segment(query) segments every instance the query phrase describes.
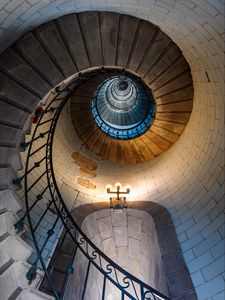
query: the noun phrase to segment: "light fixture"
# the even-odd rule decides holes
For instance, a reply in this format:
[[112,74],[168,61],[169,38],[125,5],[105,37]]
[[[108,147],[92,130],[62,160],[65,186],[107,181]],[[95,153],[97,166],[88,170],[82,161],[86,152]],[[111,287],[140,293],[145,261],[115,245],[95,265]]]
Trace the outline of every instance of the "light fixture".
[[122,213],[124,208],[127,208],[126,197],[120,197],[120,195],[129,194],[130,192],[130,186],[126,186],[124,191],[121,191],[121,188],[122,186],[118,181],[115,185],[116,190],[112,190],[112,186],[111,185],[107,185],[106,188],[107,193],[110,194],[116,194],[116,197],[110,197],[110,208],[112,208],[115,212]]

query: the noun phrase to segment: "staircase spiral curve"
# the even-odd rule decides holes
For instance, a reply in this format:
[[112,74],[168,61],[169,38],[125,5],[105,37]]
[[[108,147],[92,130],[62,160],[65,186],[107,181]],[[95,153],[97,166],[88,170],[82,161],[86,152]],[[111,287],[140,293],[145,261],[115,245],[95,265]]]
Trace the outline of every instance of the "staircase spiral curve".
[[[72,118],[77,133],[91,151],[107,160],[122,163],[136,163],[152,159],[166,151],[175,143],[184,130],[190,117],[193,101],[193,87],[190,69],[180,50],[160,29],[145,21],[129,16],[106,12],[85,12],[65,16],[45,24],[26,34],[0,56],[0,80],[2,84],[0,91],[0,101],[3,113],[0,127],[1,157],[8,157],[10,152],[10,161],[4,160],[3,166],[6,183],[10,182],[16,190],[23,184],[27,212],[13,225],[16,233],[23,231],[28,223],[31,233],[35,252],[31,266],[25,265],[26,276],[31,285],[41,276],[40,266],[44,271],[50,292],[57,300],[63,296],[63,290],[58,291],[53,284],[46,261],[41,257],[46,245],[61,225],[73,241],[76,249],[80,250],[87,259],[89,264],[93,264],[104,276],[102,292],[102,299],[104,299],[104,288],[105,280],[110,280],[121,292],[121,300],[126,296],[130,299],[168,299],[168,298],[125,271],[113,262],[93,244],[74,221],[65,205],[58,189],[53,170],[52,149],[55,126],[64,104],[71,98]],[[97,87],[107,76],[103,71],[107,69],[116,69],[121,74],[128,72],[140,77],[152,91],[156,104],[156,115],[153,125],[142,135],[133,140],[121,141],[110,137],[100,131],[97,125],[90,127],[89,121],[93,122],[90,107],[93,94]],[[50,89],[54,89],[54,96],[41,116],[28,141],[25,140],[25,135],[31,132],[31,116]],[[35,232],[41,222],[47,219],[48,214],[54,217],[52,226],[46,229],[46,240],[39,245]],[[27,160],[23,175],[18,178],[13,170],[22,170],[22,164],[18,150],[25,151],[27,149]],[[41,208],[41,219],[34,220],[33,209],[38,203]],[[67,78],[75,75],[75,79],[63,88],[55,88]],[[3,296],[6,298],[19,293],[17,288]],[[26,260],[32,250],[30,247],[22,259]],[[117,273],[123,274],[122,283],[117,277]],[[78,111],[86,109],[86,114],[79,115]],[[10,117],[5,115],[10,109]],[[86,287],[84,282],[83,299]],[[68,274],[73,271],[69,267]],[[7,261],[5,268],[9,266]],[[14,213],[19,210],[15,208]]]

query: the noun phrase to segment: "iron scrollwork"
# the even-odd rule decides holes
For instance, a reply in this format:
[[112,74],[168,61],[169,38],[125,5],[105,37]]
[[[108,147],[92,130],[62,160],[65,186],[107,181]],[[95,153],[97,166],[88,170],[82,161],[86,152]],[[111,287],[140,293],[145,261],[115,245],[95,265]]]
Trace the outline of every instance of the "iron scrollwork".
[[[103,290],[102,294],[105,295],[105,287],[106,281],[110,281],[116,289],[120,290],[122,297],[125,295],[130,299],[137,300],[147,300],[154,299],[169,300],[169,298],[161,294],[134,276],[123,269],[103,253],[86,235],[75,221],[68,210],[64,202],[57,184],[54,172],[52,155],[54,135],[59,117],[65,105],[76,88],[80,83],[99,74],[96,70],[87,74],[78,76],[71,82],[63,88],[56,87],[53,99],[49,101],[45,110],[39,117],[33,132],[31,140],[26,144],[27,150],[27,157],[24,178],[24,184],[26,208],[26,214],[21,220],[21,225],[26,217],[27,219],[36,250],[37,258],[28,276],[31,281],[38,262],[39,262],[44,272],[48,282],[49,288],[56,299],[62,299],[53,282],[45,261],[43,258],[43,248],[39,245],[36,234],[36,226],[32,220],[31,212],[36,203],[32,204],[30,192],[39,181],[43,182],[43,186],[47,186],[44,193],[48,192],[51,198],[47,204],[47,210],[44,214],[54,212],[57,217],[55,222],[60,221],[65,231],[71,238],[74,244],[74,248],[79,249],[81,253],[88,263],[88,272],[91,265],[99,272],[103,275],[104,279]],[[45,167],[43,166],[44,162],[39,163],[44,171],[42,177],[38,178],[35,183],[30,184],[30,172],[29,167],[35,156],[38,157],[40,152],[45,152]],[[57,223],[46,231],[46,244],[54,232],[54,229]],[[68,268],[68,276],[74,272],[71,264]],[[114,75],[113,71],[109,69],[107,73]],[[16,229],[20,228],[20,223],[17,221]],[[43,132],[43,128],[45,134],[40,135],[39,131]],[[85,278],[88,283],[88,273]],[[43,195],[40,190],[38,195]],[[38,201],[43,201],[43,197]]]

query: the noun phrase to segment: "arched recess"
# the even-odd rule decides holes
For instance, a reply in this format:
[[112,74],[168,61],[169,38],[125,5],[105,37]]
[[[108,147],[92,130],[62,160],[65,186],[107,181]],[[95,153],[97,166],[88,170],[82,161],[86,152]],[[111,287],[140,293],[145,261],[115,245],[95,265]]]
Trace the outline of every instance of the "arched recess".
[[[191,278],[185,263],[172,221],[168,210],[163,206],[153,202],[143,201],[128,201],[128,210],[143,211],[153,218],[154,223],[159,246],[167,285],[170,298],[174,300],[193,300],[197,299],[196,293],[192,283]],[[97,203],[90,203],[79,206],[73,210],[72,214],[77,224],[81,227],[87,217],[98,211],[105,211],[110,210],[108,202],[99,202]],[[73,242],[66,237],[64,249],[65,253],[71,253],[71,249],[74,247]],[[53,270],[55,277],[59,276],[58,270]],[[57,258],[57,247],[56,252],[53,257],[54,263]],[[64,264],[68,264],[68,259],[64,258]],[[43,284],[41,290],[45,291]],[[72,255],[71,259],[70,263],[72,263]],[[65,265],[61,267],[65,269]],[[49,267],[51,269],[51,262]],[[60,244],[61,240],[57,243]]]

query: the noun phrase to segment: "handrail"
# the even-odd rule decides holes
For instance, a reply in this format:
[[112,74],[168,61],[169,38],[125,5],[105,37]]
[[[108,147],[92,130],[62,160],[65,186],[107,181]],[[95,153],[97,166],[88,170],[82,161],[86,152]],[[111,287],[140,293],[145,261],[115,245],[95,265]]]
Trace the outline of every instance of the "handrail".
[[[107,280],[113,284],[121,293],[121,300],[125,296],[130,299],[137,300],[157,299],[170,300],[168,298],[122,268],[101,251],[87,236],[76,223],[65,204],[59,189],[57,183],[54,171],[53,154],[53,146],[56,127],[61,113],[65,105],[78,86],[83,82],[88,80],[99,73],[99,70],[95,70],[86,74],[78,76],[61,90],[57,88],[57,93],[47,106],[46,112],[41,115],[34,129],[31,140],[27,145],[28,149],[24,175],[20,178],[24,178],[24,186],[26,210],[25,214],[15,225],[16,230],[20,229],[23,224],[25,219],[27,219],[37,256],[26,275],[28,280],[32,281],[36,274],[37,269],[41,266],[47,279],[50,291],[57,300],[62,299],[63,295],[59,293],[54,285],[45,260],[43,256],[43,252],[50,239],[55,233],[55,229],[58,223],[62,224],[65,231],[70,237],[74,244],[75,251],[74,260],[76,260],[76,256],[78,252],[87,260],[88,264],[81,299],[76,300],[83,300],[84,298],[88,283],[88,278],[91,265],[99,272],[103,275],[102,296],[102,300],[104,300]],[[56,213],[51,227],[46,229],[46,238],[41,246],[38,240],[36,231],[38,227],[47,213],[51,213],[53,209]],[[32,216],[32,212],[36,205],[42,200],[44,205],[47,198],[50,199],[41,217],[35,225]],[[41,175],[35,180],[30,177],[36,168],[42,167]],[[40,187],[35,199],[33,199],[32,189],[41,182],[43,188]],[[37,138],[40,134],[39,127],[42,131],[45,126],[45,136],[41,139]],[[108,76],[114,75],[113,70],[108,70]],[[40,160],[40,152],[43,156],[43,150],[45,154],[45,158]],[[35,168],[30,168],[31,163],[35,165]],[[36,155],[39,159],[35,163]],[[41,141],[44,146],[40,145]]]

